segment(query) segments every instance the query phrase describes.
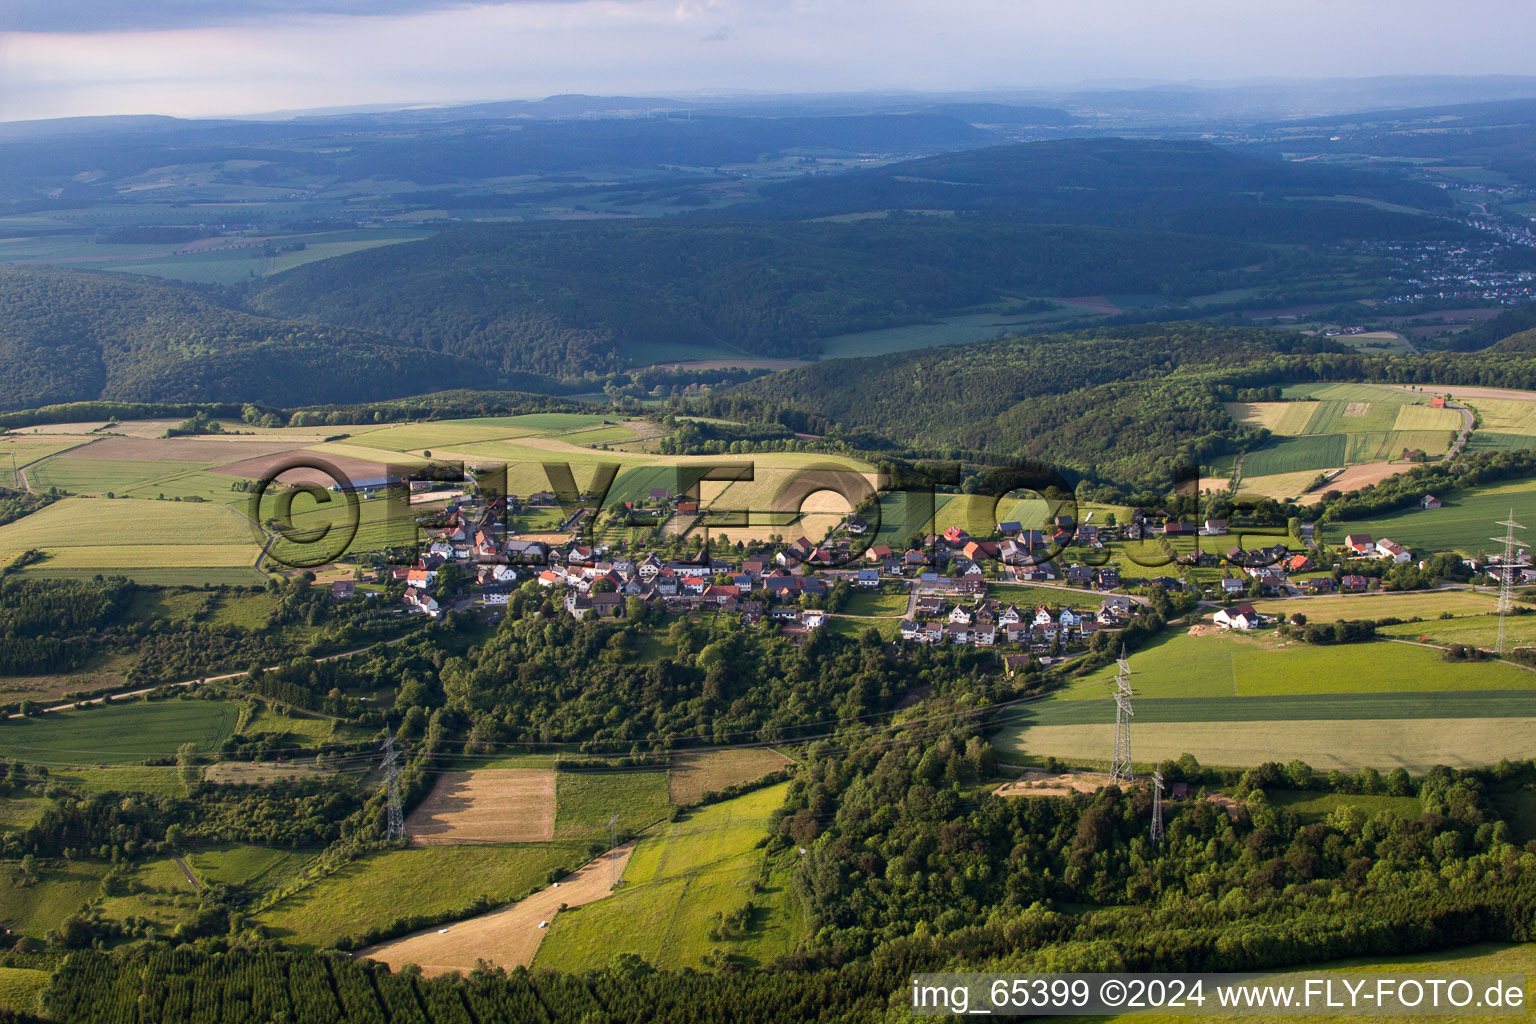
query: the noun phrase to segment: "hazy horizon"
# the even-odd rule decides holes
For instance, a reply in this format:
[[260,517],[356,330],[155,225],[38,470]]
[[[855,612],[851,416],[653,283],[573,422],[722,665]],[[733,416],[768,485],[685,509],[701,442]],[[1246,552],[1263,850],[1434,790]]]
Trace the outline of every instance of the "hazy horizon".
[[1503,0],[1470,0],[1449,26],[1438,3],[1406,0],[1384,17],[1377,6],[1330,0],[1302,0],[1281,11],[1238,10],[1212,0],[1179,0],[1155,6],[1119,0],[1090,0],[1068,8],[1046,3],[979,0],[937,8],[912,0],[835,0],[814,4],[793,0],[531,0],[465,5],[419,0],[293,2],[257,0],[211,6],[184,0],[155,0],[131,7],[98,0],[17,0],[0,13],[0,120],[99,115],[241,116],[354,106],[448,105],[574,93],[643,96],[1009,91],[1203,84],[1396,76],[1524,76],[1536,73],[1536,59],[1524,42],[1536,25],[1536,9]]

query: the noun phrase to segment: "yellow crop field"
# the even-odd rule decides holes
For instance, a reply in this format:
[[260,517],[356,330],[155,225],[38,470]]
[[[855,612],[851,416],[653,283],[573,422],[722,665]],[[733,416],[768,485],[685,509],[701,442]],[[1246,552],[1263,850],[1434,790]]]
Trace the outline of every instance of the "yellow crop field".
[[1310,401],[1300,402],[1224,403],[1225,407],[1236,421],[1246,426],[1262,427],[1280,435],[1297,435],[1305,433],[1307,425],[1321,403]]
[[1462,415],[1458,410],[1446,408],[1438,409],[1425,405],[1405,405],[1399,407],[1393,427],[1397,431],[1458,431],[1463,423]]

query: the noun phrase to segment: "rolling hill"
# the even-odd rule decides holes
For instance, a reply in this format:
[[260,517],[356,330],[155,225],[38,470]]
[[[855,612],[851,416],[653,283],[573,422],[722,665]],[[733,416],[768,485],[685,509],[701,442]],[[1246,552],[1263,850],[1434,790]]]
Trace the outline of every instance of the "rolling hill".
[[360,400],[395,396],[435,388],[487,383],[487,375],[465,361],[358,330],[272,319],[230,309],[193,289],[148,278],[45,268],[0,267],[0,359],[8,370],[0,379],[0,410],[95,399],[180,402],[241,400],[280,404]]

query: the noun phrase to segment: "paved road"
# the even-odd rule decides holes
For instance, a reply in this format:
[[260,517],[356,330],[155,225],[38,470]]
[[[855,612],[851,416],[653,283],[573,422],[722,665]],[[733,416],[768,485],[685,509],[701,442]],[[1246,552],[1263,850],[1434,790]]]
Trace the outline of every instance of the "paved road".
[[175,862],[180,868],[193,886],[195,890],[201,890],[203,886],[180,855],[176,853],[172,853],[172,857]]

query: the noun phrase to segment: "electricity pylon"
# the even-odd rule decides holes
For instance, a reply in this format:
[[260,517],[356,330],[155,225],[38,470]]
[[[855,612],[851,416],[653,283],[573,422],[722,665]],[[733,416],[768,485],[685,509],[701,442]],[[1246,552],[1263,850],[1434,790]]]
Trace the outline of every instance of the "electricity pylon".
[[1505,654],[1506,638],[1506,617],[1513,607],[1515,553],[1516,548],[1515,529],[1526,529],[1513,519],[1513,510],[1511,509],[1509,518],[1496,524],[1507,528],[1504,537],[1490,538],[1496,541],[1503,541],[1500,594],[1498,604],[1499,624],[1497,646],[1497,652],[1501,657]]
[[1164,837],[1163,808],[1164,778],[1160,771],[1154,771],[1152,777],[1154,786],[1152,822],[1150,832],[1150,840],[1154,846],[1159,845]]
[[384,759],[380,767],[385,772],[388,803],[387,835],[390,840],[405,838],[405,833],[398,777],[399,773],[398,752],[393,747],[393,736],[387,737],[383,745]]
[[1130,730],[1130,719],[1134,714],[1131,705],[1132,692],[1129,681],[1131,672],[1126,656],[1124,646],[1118,662],[1118,671],[1115,679],[1116,727],[1110,774],[1110,783],[1117,786],[1128,782],[1133,778],[1131,755]]

